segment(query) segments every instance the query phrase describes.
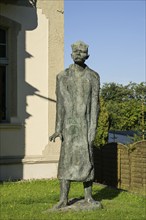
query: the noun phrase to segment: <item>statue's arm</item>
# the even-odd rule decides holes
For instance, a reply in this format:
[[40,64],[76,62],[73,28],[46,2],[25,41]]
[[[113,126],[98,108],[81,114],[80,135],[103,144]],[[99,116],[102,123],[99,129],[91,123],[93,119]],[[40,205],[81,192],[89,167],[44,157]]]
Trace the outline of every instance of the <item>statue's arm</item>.
[[99,101],[100,84],[100,78],[98,74],[97,77],[93,78],[92,81],[92,87],[91,104],[91,111],[90,120],[89,135],[88,133],[89,137],[89,141],[91,144],[93,140],[94,141],[97,125],[98,118],[100,106]]
[[51,137],[50,135],[49,140],[55,142],[55,139],[58,137],[60,137],[60,140],[63,141],[63,137],[62,132],[63,126],[64,110],[63,101],[62,96],[60,90],[60,80],[59,76],[57,76],[56,81],[56,100],[57,98],[56,103],[56,121],[55,132]]

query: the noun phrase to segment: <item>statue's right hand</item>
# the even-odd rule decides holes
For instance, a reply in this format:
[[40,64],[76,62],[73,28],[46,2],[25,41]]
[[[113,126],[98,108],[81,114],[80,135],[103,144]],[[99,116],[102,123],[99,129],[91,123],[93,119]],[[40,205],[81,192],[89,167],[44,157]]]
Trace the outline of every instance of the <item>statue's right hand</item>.
[[55,142],[55,139],[58,137],[60,137],[60,140],[63,141],[63,137],[61,133],[57,132],[55,132],[51,137],[50,135],[49,140]]

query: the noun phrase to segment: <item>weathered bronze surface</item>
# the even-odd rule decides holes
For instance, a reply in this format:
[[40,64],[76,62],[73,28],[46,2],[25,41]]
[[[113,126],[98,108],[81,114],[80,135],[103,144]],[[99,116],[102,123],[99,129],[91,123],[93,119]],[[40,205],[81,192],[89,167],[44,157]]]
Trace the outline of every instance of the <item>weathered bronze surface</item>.
[[70,186],[70,181],[80,181],[84,183],[85,195],[85,201],[91,204],[93,203],[99,206],[99,202],[94,201],[92,197],[92,182],[94,178],[94,168],[92,150],[92,145],[95,135],[99,110],[99,99],[100,81],[98,73],[89,68],[85,63],[86,59],[89,57],[88,52],[88,45],[81,41],[78,41],[72,45],[72,54],[71,54],[74,64],[72,64],[66,69],[57,75],[56,86],[57,105],[56,108],[56,130],[54,134],[50,137],[50,141],[55,141],[58,136],[62,140],[61,150],[58,168],[58,177],[60,180],[61,193],[60,198],[60,202],[56,206],[56,208],[61,208],[67,205],[68,201],[68,194]]

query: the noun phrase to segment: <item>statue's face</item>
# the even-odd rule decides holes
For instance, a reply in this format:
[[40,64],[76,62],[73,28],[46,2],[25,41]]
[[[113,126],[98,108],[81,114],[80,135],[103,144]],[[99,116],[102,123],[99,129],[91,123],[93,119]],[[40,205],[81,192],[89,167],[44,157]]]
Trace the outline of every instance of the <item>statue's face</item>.
[[75,63],[80,63],[78,64],[83,63],[84,63],[87,58],[88,60],[89,54],[88,56],[88,51],[82,48],[76,48],[72,50],[72,52],[71,56],[73,60]]

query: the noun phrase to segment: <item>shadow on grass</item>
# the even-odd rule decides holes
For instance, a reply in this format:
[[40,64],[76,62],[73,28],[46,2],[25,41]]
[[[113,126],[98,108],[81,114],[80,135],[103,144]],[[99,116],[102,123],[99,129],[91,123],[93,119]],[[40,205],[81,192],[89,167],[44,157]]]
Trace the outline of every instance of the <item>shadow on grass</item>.
[[93,198],[96,200],[100,201],[104,199],[111,200],[118,196],[123,190],[118,189],[109,187],[110,186],[105,186],[104,188],[96,192],[93,192]]

